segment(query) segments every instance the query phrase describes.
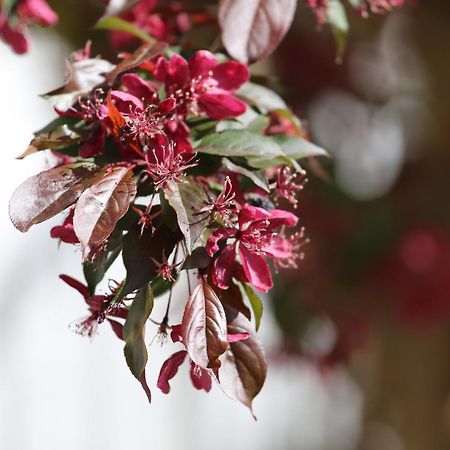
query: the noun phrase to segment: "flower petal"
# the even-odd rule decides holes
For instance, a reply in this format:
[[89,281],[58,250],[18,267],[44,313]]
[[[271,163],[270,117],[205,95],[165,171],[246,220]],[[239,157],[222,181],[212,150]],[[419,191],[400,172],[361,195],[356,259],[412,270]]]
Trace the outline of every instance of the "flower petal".
[[160,371],[157,382],[157,386],[163,393],[168,394],[170,390],[169,382],[177,373],[180,366],[184,361],[187,353],[184,349],[180,351],[175,353],[166,360],[163,364]]
[[250,283],[258,290],[262,292],[268,292],[273,286],[272,280],[268,264],[262,256],[252,252],[243,245],[239,245],[239,252],[245,273]]
[[240,87],[244,83],[248,80],[250,75],[247,66],[243,64],[236,61],[227,61],[227,62],[217,65],[213,71],[213,77],[218,83],[219,88],[224,89],[228,91],[234,91]]
[[215,56],[210,52],[206,50],[200,50],[195,53],[193,57],[190,58],[189,62],[190,74],[192,79],[200,77],[205,78],[209,78],[210,73],[217,65],[217,60]]
[[199,95],[198,100],[198,104],[209,117],[214,120],[221,120],[227,118],[237,117],[246,112],[246,104],[236,97],[231,94],[227,91],[222,89],[213,89],[205,93]]
[[219,244],[220,240],[230,237],[235,235],[236,231],[232,229],[226,229],[224,228],[216,230],[212,233],[208,239],[206,246],[206,251],[209,256],[213,256],[219,249]]
[[192,383],[196,389],[201,390],[208,392],[211,390],[212,385],[211,376],[207,370],[197,365],[191,360],[190,374]]
[[128,73],[122,76],[121,81],[123,85],[126,89],[128,93],[136,97],[146,103],[154,103],[155,99],[155,90],[151,87],[149,83],[140,77],[136,74],[132,73]]
[[232,278],[234,263],[236,256],[236,244],[235,242],[231,244],[228,244],[214,261],[213,266],[212,278],[215,285],[222,289],[228,289]]
[[291,227],[296,225],[298,221],[298,217],[290,212],[283,210],[274,209],[269,211],[268,211],[270,216],[269,219],[269,223],[268,230],[273,230],[282,226],[287,226]]

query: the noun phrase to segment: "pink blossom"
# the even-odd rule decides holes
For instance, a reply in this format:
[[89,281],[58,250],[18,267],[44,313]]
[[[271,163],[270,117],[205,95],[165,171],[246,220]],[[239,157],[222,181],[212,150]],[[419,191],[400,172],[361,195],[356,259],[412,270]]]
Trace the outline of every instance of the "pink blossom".
[[44,26],[50,26],[56,24],[58,21],[58,16],[53,9],[52,10],[45,0],[23,0],[19,2],[17,7],[17,11],[20,21],[24,23],[35,23]]
[[[207,242],[206,249],[210,256],[217,255],[214,261],[212,275],[214,283],[221,289],[227,289],[230,285],[237,253],[238,253],[247,279],[255,288],[263,292],[269,291],[272,286],[272,280],[269,268],[265,257],[280,258],[286,259],[293,258],[294,247],[288,244],[285,238],[274,231],[283,226],[295,226],[298,220],[296,216],[286,211],[276,209],[268,211],[262,208],[246,205],[239,211],[238,221],[235,226],[221,228],[213,232]],[[221,249],[219,246],[220,242],[228,242],[229,238],[234,240]]]
[[165,83],[167,94],[176,99],[178,112],[182,115],[204,113],[215,120],[220,120],[225,118],[238,117],[246,111],[246,104],[232,94],[249,78],[249,72],[247,66],[235,61],[230,61],[219,63],[214,55],[208,51],[203,50],[195,53],[189,62],[179,55],[175,54],[169,59],[161,57],[156,62],[155,77]]
[[28,42],[24,34],[24,26],[19,23],[14,29],[8,22],[8,17],[4,14],[0,13],[0,36],[2,40],[11,46],[11,47],[16,53],[21,54],[28,52]]
[[[121,14],[121,18],[131,23],[136,27],[159,40],[171,42],[175,39],[178,33],[187,31],[190,26],[189,18],[188,14],[182,11],[179,3],[172,3],[162,11],[160,7],[157,12],[158,0],[140,0],[137,4],[127,11]],[[110,32],[110,41],[113,48],[118,49],[130,46],[136,42],[136,38],[131,34],[115,30]]]
[[74,324],[74,330],[79,334],[92,338],[96,332],[98,324],[103,322],[106,318],[111,325],[115,333],[120,338],[118,334],[119,328],[117,327],[118,323],[109,318],[112,317],[126,319],[129,311],[121,303],[111,304],[112,295],[91,295],[87,287],[78,281],[71,277],[66,275],[60,275],[60,277],[63,281],[76,290],[82,295],[88,307],[89,315],[85,318],[78,321]]
[[159,148],[154,148],[152,153],[148,152],[146,155],[147,165],[147,172],[153,179],[156,192],[157,191],[166,186],[169,181],[181,182],[181,176],[190,168],[194,167],[196,163],[194,159],[196,155],[189,154],[185,152],[177,153],[174,147],[174,142],[168,140],[166,145],[163,145]]

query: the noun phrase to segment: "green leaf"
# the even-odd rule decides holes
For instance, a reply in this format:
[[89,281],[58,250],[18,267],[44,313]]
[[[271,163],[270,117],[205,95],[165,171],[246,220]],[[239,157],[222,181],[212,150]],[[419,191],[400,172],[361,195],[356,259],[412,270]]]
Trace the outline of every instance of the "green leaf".
[[106,79],[107,83],[111,86],[113,85],[118,76],[124,73],[137,67],[144,62],[149,60],[153,58],[159,54],[167,47],[167,43],[157,41],[153,41],[149,43],[146,43],[136,49],[132,54],[125,58],[112,70],[106,75]]
[[104,259],[105,260],[99,262],[95,261],[94,262],[86,261],[83,264],[83,271],[88,287],[90,293],[92,296],[95,292],[97,286],[103,279],[106,273],[109,268],[117,258],[120,253],[122,249],[121,241],[120,239],[120,243],[115,246],[108,254]]
[[95,24],[94,29],[103,30],[115,30],[124,32],[132,35],[140,39],[145,42],[151,43],[155,43],[156,39],[141,29],[135,26],[129,22],[122,19],[116,16],[109,16],[99,21]]
[[224,157],[223,161],[226,168],[232,172],[242,175],[250,179],[254,184],[262,189],[270,194],[270,192],[268,181],[266,176],[263,171],[252,171],[245,168],[237,165],[233,163]]
[[36,137],[40,135],[45,133],[49,133],[55,130],[64,125],[66,125],[70,128],[74,127],[81,122],[79,118],[67,116],[60,116],[55,119],[44,127],[38,130],[33,133]]
[[247,82],[236,91],[236,95],[252,106],[256,107],[262,114],[266,114],[271,111],[278,109],[288,109],[287,105],[281,97],[277,93],[270,89],[260,85],[251,82]]
[[163,279],[163,278],[159,276],[154,279],[151,283],[151,287],[155,298],[160,296],[167,292],[175,282],[178,276],[174,271],[173,277],[175,278],[175,281],[173,282],[169,280]]
[[337,50],[337,54],[336,59],[340,62],[345,51],[349,26],[345,9],[343,5],[340,0],[329,0],[328,5],[326,11],[326,15],[327,21],[331,27],[335,38]]
[[271,136],[279,145],[284,153],[289,157],[295,160],[310,157],[324,156],[329,157],[328,152],[322,148],[305,139],[298,137],[281,135]]
[[249,301],[254,315],[255,323],[255,328],[257,332],[259,328],[263,312],[263,304],[260,298],[249,284],[245,283],[240,285],[243,289]]
[[269,125],[270,121],[268,116],[260,115],[259,115],[249,123],[246,128],[249,131],[257,133],[262,133],[266,130]]
[[80,136],[65,125],[62,125],[48,132],[42,133],[34,138],[32,140],[26,150],[15,159],[23,159],[28,156],[37,152],[50,149],[55,150],[60,150],[60,149],[78,144],[80,140]]
[[264,168],[273,165],[282,164],[286,159],[281,149],[277,143],[271,139],[265,136],[245,130],[227,130],[220,133],[212,134],[202,140],[196,150],[201,153],[229,157],[243,157],[249,159],[249,164],[257,168]]
[[124,353],[128,366],[135,377],[139,379],[144,371],[148,358],[147,351],[144,339],[144,334],[145,324],[152,310],[154,302],[153,294],[149,284],[140,289],[134,299],[129,309],[127,319],[123,328],[123,337],[125,341]]
[[183,178],[181,182],[177,183],[173,181],[169,182],[165,191],[166,199],[175,211],[177,215],[177,219],[180,229],[184,236],[186,242],[186,246],[189,253],[192,251],[196,243],[206,228],[209,222],[209,217],[205,217],[205,213],[197,214],[208,202],[207,196],[201,187],[195,182],[187,178]]

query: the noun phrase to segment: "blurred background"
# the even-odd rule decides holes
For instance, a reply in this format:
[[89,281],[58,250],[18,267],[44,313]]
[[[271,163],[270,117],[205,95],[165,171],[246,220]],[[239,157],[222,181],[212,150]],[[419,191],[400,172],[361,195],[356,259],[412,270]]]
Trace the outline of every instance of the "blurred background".
[[[448,450],[450,446],[450,160],[449,144],[450,102],[450,4],[447,0],[423,1],[383,16],[372,15],[367,21],[351,11],[349,43],[342,63],[338,65],[332,33],[326,26],[319,32],[312,11],[300,3],[293,27],[271,60],[254,69],[256,74],[271,72],[271,81],[302,120],[310,136],[333,155],[332,161],[308,161],[309,182],[301,195],[298,212],[310,238],[304,262],[298,270],[283,272],[271,297],[264,298],[265,310],[261,331],[269,361],[269,372],[265,387],[254,403],[255,423],[246,409],[226,398],[216,386],[209,395],[193,390],[184,366],[167,397],[153,389],[154,399],[150,406],[122,359],[122,343],[104,326],[92,342],[71,332],[69,324],[85,314],[84,303],[56,277],[61,272],[81,277],[80,253],[49,239],[49,229],[61,219],[44,223],[22,236],[9,222],[6,205],[16,185],[45,166],[48,156],[34,155],[22,161],[13,159],[25,149],[34,131],[53,118],[52,107],[37,95],[61,85],[65,70],[64,58],[92,35],[91,26],[102,13],[97,3],[87,1],[50,2],[62,19],[56,30],[33,29],[31,50],[26,56],[17,56],[0,44],[1,122],[2,148],[0,218],[2,253],[0,264],[0,444],[2,450],[140,449],[328,450]],[[157,329],[149,327],[147,337],[150,348],[148,379],[154,387],[160,364],[172,351],[152,341]],[[108,54],[106,35],[96,31],[94,51]],[[121,278],[120,267],[113,267],[113,277]],[[184,1],[186,7],[201,3]]]

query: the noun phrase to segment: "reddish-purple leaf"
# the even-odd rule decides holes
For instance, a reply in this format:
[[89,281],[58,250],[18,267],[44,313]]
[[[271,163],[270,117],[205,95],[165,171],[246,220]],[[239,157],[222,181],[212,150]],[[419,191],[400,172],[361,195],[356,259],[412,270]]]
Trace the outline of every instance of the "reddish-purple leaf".
[[211,391],[212,383],[210,371],[211,370],[202,368],[191,361],[190,372],[191,380],[195,388],[199,390],[203,390],[207,392]]
[[162,366],[158,377],[157,386],[164,394],[168,394],[170,391],[170,387],[169,382],[177,373],[179,368],[184,361],[187,354],[186,350],[182,350],[173,354],[164,362]]
[[104,83],[105,79],[105,74],[111,72],[115,66],[108,61],[100,58],[81,58],[75,53],[68,58],[66,65],[67,67],[67,74],[64,86],[43,95],[43,97],[47,99],[60,111],[66,111],[80,98],[92,91],[95,87]]
[[156,43],[145,44],[140,47],[129,56],[120,62],[106,77],[106,79],[109,85],[113,84],[118,76],[123,73],[133,69],[137,67],[141,64],[153,58],[159,54],[167,47],[167,43],[161,42],[154,42]]
[[219,299],[211,287],[202,281],[195,289],[188,301],[186,305],[182,321],[182,334],[183,342],[192,360],[201,367],[206,368],[216,368],[220,366],[219,356],[223,354],[228,348],[226,318],[224,309]]
[[220,0],[219,7],[219,21],[222,32],[222,41],[229,54],[234,58],[244,63],[250,63],[267,57],[275,50],[289,29],[294,17],[297,0]]
[[241,290],[235,284],[231,284],[228,289],[224,290],[217,288],[215,291],[222,303],[222,304],[232,308],[242,313],[246,317],[250,320],[251,318],[251,313],[248,307],[244,304],[243,297]]
[[40,223],[58,214],[77,201],[82,192],[96,181],[97,165],[89,163],[76,163],[47,170],[29,178],[15,190],[10,201],[9,212],[12,223],[20,232],[26,232],[32,225]]
[[229,335],[247,335],[249,336],[245,339],[230,343],[228,351],[221,358],[222,364],[219,370],[219,379],[220,385],[224,392],[230,397],[242,403],[252,411],[252,402],[254,398],[260,391],[264,383],[266,377],[267,365],[263,349],[259,339],[254,332],[252,324],[240,313],[234,311],[228,315],[228,331]]
[[117,222],[127,211],[136,194],[136,187],[133,176],[133,172],[129,169],[124,167],[115,167],[105,174],[102,178],[89,188],[83,192],[78,201],[75,210],[73,223],[75,232],[81,244],[84,258],[86,259],[90,256],[91,252],[106,240],[114,229]]

